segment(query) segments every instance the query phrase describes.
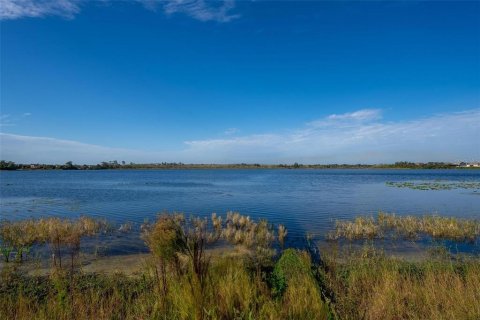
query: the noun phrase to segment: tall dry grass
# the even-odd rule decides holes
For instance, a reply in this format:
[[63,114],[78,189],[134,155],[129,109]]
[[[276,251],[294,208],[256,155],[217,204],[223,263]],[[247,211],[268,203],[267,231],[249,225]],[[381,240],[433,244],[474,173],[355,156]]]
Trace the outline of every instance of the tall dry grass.
[[480,260],[476,258],[458,258],[453,260],[447,256],[435,256],[423,261],[411,262],[387,256],[381,251],[372,248],[366,247],[356,252],[330,253],[325,255],[325,268],[321,269],[324,287],[331,293],[335,310],[342,319],[470,319],[480,319]]
[[[226,256],[213,259],[203,299],[203,313],[197,313],[198,298],[189,285],[189,279],[192,275],[187,269],[186,273],[180,274],[168,270],[166,279],[169,289],[166,295],[155,274],[153,261],[136,275],[130,277],[120,274],[88,274],[76,273],[72,281],[64,274],[56,273],[49,276],[39,276],[35,277],[14,273],[3,274],[0,284],[0,319],[7,319],[328,319],[328,307],[324,305],[318,292],[318,286],[310,272],[302,274],[293,274],[288,280],[288,287],[282,296],[273,296],[268,282],[258,283],[254,271],[249,265],[249,259]],[[295,252],[298,261],[308,263],[305,254]]]

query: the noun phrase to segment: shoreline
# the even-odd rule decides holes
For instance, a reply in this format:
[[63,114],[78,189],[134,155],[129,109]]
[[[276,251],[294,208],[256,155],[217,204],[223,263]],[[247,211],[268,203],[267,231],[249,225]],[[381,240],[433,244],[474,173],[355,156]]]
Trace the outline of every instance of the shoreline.
[[480,170],[480,167],[463,167],[441,168],[412,168],[390,167],[303,167],[299,168],[277,167],[204,167],[199,167],[193,166],[191,167],[186,166],[182,167],[154,168],[149,167],[133,168],[113,168],[91,169],[58,169],[30,168],[10,170],[8,169],[0,169],[0,172],[5,171],[137,171],[141,170],[158,171],[187,170],[230,170],[234,169],[237,170],[313,170],[385,170],[423,170],[427,171],[434,170]]

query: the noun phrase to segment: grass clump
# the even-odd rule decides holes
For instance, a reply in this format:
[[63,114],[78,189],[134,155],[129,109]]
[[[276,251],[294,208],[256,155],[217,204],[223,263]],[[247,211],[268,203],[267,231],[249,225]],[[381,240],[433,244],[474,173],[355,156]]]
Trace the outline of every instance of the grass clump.
[[77,219],[63,219],[52,217],[49,218],[31,219],[16,221],[9,221],[5,220],[0,222],[0,246],[4,261],[8,263],[12,254],[15,253],[15,261],[22,262],[27,257],[33,245],[48,245],[51,251],[52,265],[55,269],[62,269],[62,258],[66,253],[70,259],[70,268],[72,272],[75,267],[80,251],[80,247],[82,239],[94,236],[106,229],[107,225],[105,221],[86,217],[81,217]]
[[475,242],[480,235],[480,221],[469,219],[465,219],[450,217],[444,217],[436,215],[414,216],[409,215],[405,216],[380,212],[376,218],[372,217],[358,217],[351,221],[336,221],[335,230],[327,234],[327,239],[332,240],[345,239],[350,240],[369,239],[396,238],[400,237],[405,239],[416,240],[426,236],[436,239],[445,239],[460,242]]
[[272,292],[282,303],[286,307],[283,311],[282,318],[295,319],[328,319],[331,315],[327,305],[322,299],[319,287],[311,270],[312,265],[310,257],[307,253],[293,249],[286,249],[276,264],[271,276]]
[[381,227],[373,217],[357,217],[352,221],[337,221],[335,227],[335,231],[330,233],[327,235],[328,239],[333,240],[344,238],[350,240],[367,239],[371,239],[378,238],[383,236],[382,229]]

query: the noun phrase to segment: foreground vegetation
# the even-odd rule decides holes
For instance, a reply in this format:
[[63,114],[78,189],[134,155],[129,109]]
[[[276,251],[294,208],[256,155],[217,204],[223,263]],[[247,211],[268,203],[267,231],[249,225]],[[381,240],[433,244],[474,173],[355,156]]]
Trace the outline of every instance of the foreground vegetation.
[[413,262],[387,256],[384,252],[366,245],[359,251],[346,250],[338,251],[332,250],[324,255],[324,268],[320,268],[322,286],[330,293],[335,304],[332,306],[341,319],[474,319],[480,319],[480,262],[479,258],[459,257],[452,257],[443,250],[436,250],[432,252],[430,257],[424,260]]
[[[351,319],[480,319],[480,258],[452,255],[445,250],[432,250],[429,258],[417,262],[393,257],[367,243],[359,250],[334,240],[319,258],[315,247],[308,245],[303,249],[283,249],[288,232],[284,226],[274,226],[265,221],[256,221],[237,213],[229,213],[223,217],[213,214],[210,219],[185,216],[181,214],[161,214],[155,222],[143,224],[141,234],[151,253],[144,265],[131,275],[116,273],[83,273],[77,248],[84,239],[106,231],[108,227],[105,222],[83,217],[76,220],[65,220],[50,218],[12,222],[5,221],[0,224],[0,245],[11,249],[3,251],[4,263],[0,275],[0,319]],[[377,219],[358,218],[350,226],[362,226],[359,230],[368,230],[372,224],[401,234],[411,226],[424,226],[419,236],[431,228],[440,230],[438,234],[463,242],[475,233],[478,238],[478,222],[437,217],[411,218],[380,213]],[[25,252],[25,247],[48,246],[51,251],[51,271],[46,275],[41,275],[32,270],[28,273],[21,267],[29,257]],[[338,238],[360,239],[370,232],[357,232],[360,236],[348,237],[346,230],[357,230],[337,223]],[[212,246],[232,248],[213,255]],[[70,264],[60,264],[61,256],[72,258]]]

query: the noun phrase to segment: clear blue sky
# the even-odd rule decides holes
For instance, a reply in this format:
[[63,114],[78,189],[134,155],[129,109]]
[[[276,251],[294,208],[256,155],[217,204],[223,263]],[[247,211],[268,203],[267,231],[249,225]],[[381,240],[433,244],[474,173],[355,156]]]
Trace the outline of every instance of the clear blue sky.
[[346,162],[435,161],[480,160],[480,2],[381,1],[365,2],[314,1],[297,2],[249,1],[206,2],[202,1],[169,1],[103,2],[67,0],[60,5],[54,1],[4,0],[1,9],[1,159],[23,162],[94,162],[113,159],[140,162],[182,161],[187,162],[302,162],[315,163]]

